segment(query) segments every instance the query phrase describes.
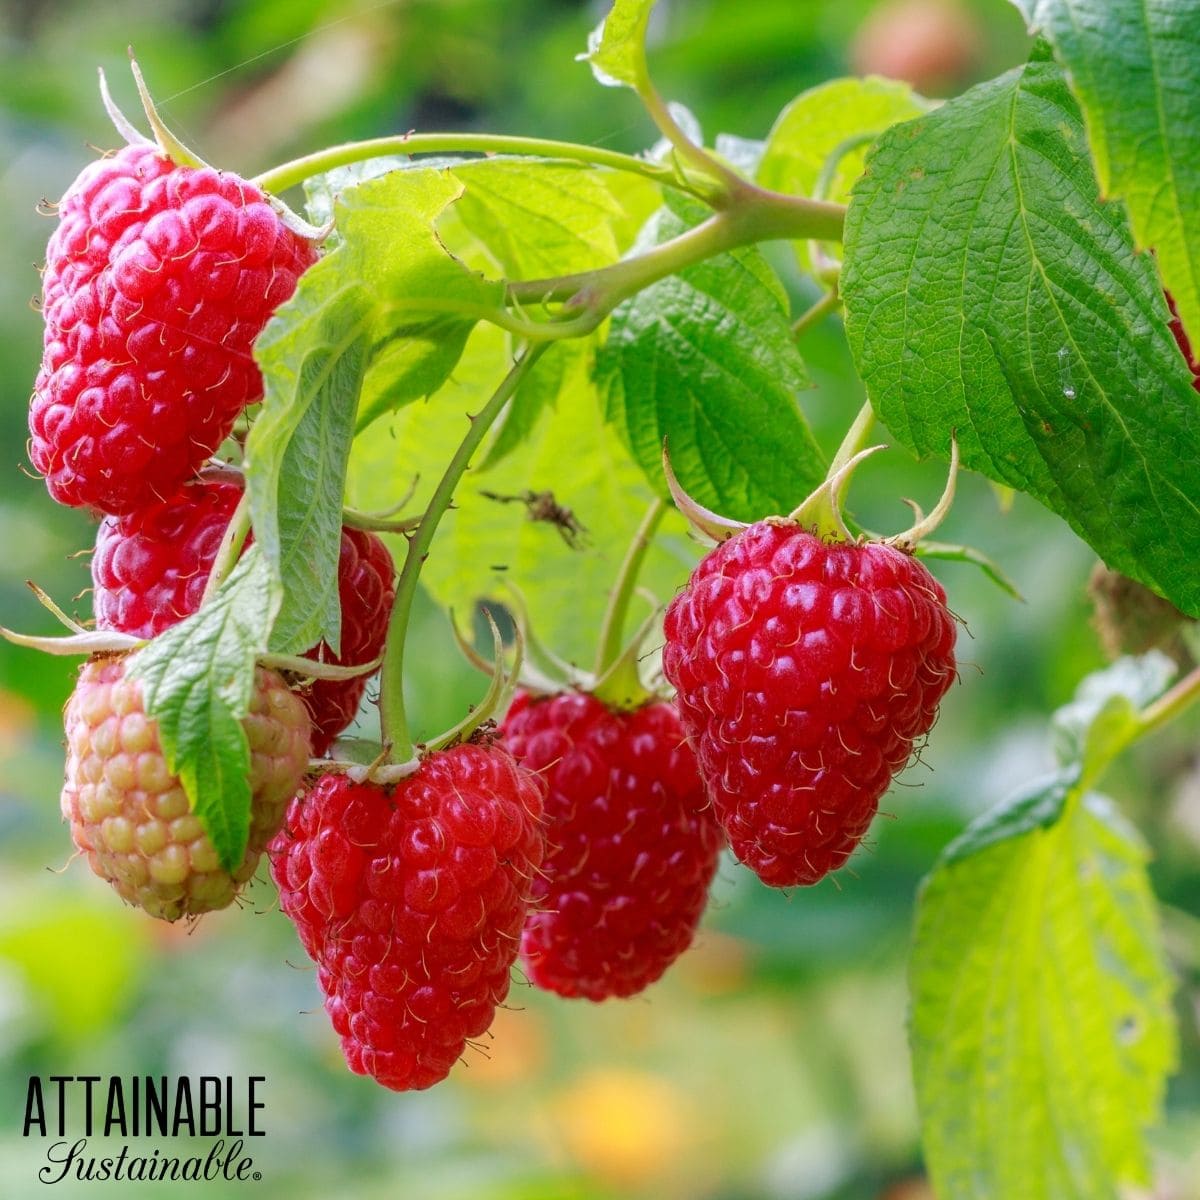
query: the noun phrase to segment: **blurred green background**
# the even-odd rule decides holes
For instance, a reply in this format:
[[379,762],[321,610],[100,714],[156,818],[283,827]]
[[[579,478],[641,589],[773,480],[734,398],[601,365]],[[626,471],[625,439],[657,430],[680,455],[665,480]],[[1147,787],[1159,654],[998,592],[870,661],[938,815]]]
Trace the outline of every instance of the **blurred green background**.
[[[837,879],[789,897],[769,891],[728,862],[698,943],[666,980],[639,999],[599,1007],[547,998],[518,983],[489,1045],[433,1092],[399,1097],[345,1072],[308,963],[267,884],[257,884],[244,906],[188,928],[159,926],[122,904],[76,860],[57,808],[62,759],[60,716],[75,664],[0,645],[0,1197],[32,1195],[46,1144],[19,1137],[28,1074],[264,1074],[267,1137],[249,1148],[265,1177],[254,1194],[273,1197],[553,1198],[652,1197],[914,1200],[930,1196],[922,1176],[905,1033],[905,964],[915,890],[940,849],[970,818],[1049,764],[1045,718],[1101,660],[1083,589],[1093,556],[1060,522],[1021,497],[1006,514],[987,484],[967,478],[944,538],[971,541],[1001,562],[1026,597],[1017,604],[966,565],[936,566],[968,628],[962,676],[924,757],[887,799],[868,845]],[[570,0],[410,0],[353,4],[316,0],[9,0],[0,11],[0,370],[0,623],[30,632],[56,631],[23,584],[32,578],[86,619],[90,521],[51,504],[41,483],[24,474],[25,409],[40,350],[36,268],[52,224],[35,209],[60,194],[97,148],[115,143],[97,96],[95,67],[104,66],[121,103],[136,112],[124,51],[132,43],[168,121],[210,160],[247,174],[329,142],[409,129],[474,129],[580,139],[636,152],[656,139],[631,94],[598,90],[575,57],[605,6]],[[1017,13],[1005,0],[661,0],[652,29],[652,62],[661,90],[695,110],[707,132],[763,137],[780,107],[800,90],[838,74],[871,70],[908,78],[933,95],[947,95],[1018,62],[1028,47]],[[1109,785],[1151,840],[1184,1030],[1183,1067],[1171,1086],[1169,1123],[1155,1137],[1161,1200],[1200,1196],[1200,774],[1193,749],[1196,723],[1182,722],[1120,766]],[[480,688],[452,650],[443,616],[424,606],[415,635],[431,649],[413,662],[411,709],[425,732],[453,723]],[[818,385],[803,403],[829,449],[863,400],[834,317],[803,339]],[[898,496],[936,497],[943,468],[911,464],[898,452],[874,461],[856,495],[865,525],[892,530],[906,523]],[[128,1184],[58,1184],[58,1195],[127,1194]],[[781,253],[777,258],[801,305],[809,293]],[[175,1196],[183,1185],[141,1185],[140,1196]],[[206,1184],[207,1196],[240,1195],[248,1185]]]

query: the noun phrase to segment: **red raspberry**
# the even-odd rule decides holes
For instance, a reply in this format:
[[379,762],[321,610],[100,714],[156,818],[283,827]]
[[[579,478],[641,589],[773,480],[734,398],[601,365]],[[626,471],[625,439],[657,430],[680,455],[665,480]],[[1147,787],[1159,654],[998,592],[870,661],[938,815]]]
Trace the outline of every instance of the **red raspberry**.
[[242,722],[250,744],[252,802],[249,841],[241,865],[231,873],[220,866],[215,849],[190,807],[181,783],[168,769],[159,742],[157,724],[145,715],[140,684],[124,678],[124,661],[112,657],[90,661],[83,668],[65,713],[68,754],[61,806],[76,846],[86,854],[93,871],[108,881],[125,901],[167,921],[226,907],[254,872],[266,844],[279,831],[287,804],[300,784],[309,759],[309,723],[302,704],[276,673],[259,668],[249,712]]
[[262,381],[250,349],[274,310],[292,295],[299,275],[316,259],[311,244],[289,231],[258,189],[233,174],[176,165],[154,147],[133,144],[86,167],[59,205],[59,224],[49,241],[43,278],[44,352],[30,414],[31,460],[58,502],[124,514],[171,496],[217,448],[244,407],[262,397]]
[[541,699],[519,693],[501,730],[507,746],[524,766],[541,774],[549,785],[546,807],[547,857],[542,875],[533,881],[534,908],[524,928],[521,953],[534,984],[562,995],[595,1000],[635,994],[656,980],[692,944],[724,840],[673,704],[654,702],[631,712],[614,711],[590,694],[567,693]]
[[[323,642],[305,655],[315,660],[343,665],[361,664],[372,661],[383,652],[395,590],[395,565],[388,547],[375,533],[343,526],[338,571],[339,593],[342,614],[340,652],[336,657]],[[314,754],[323,756],[336,738],[356,717],[367,683],[366,675],[344,680],[315,680],[305,694],[314,725]]]
[[422,1089],[444,1079],[470,1039],[482,1036],[507,993],[527,910],[529,886],[543,859],[542,784],[500,747],[469,744],[429,754],[415,774],[392,787],[353,782],[344,775],[327,774],[292,802],[284,828],[271,846],[272,869],[284,912],[293,920],[303,946],[316,963],[326,1006],[350,1069],[397,1090]]
[[908,762],[914,743],[934,725],[940,700],[956,676],[954,652],[955,628],[941,586],[914,557],[882,543],[827,543],[791,522],[772,520],[756,523],[707,554],[666,613],[663,668],[677,690],[682,720],[696,748],[700,767],[735,854],[769,885],[812,884],[843,863],[861,839],[894,775]]
[[1180,319],[1174,299],[1169,293],[1165,293],[1166,300],[1171,314],[1170,328],[1193,376],[1193,386],[1195,390],[1200,391],[1200,361],[1196,357],[1192,349],[1189,339]]
[[[106,518],[100,523],[92,566],[95,611],[98,628],[122,631],[139,638],[151,638],[197,610],[217,549],[242,492],[236,483],[204,481],[186,485],[172,502],[155,504],[138,513]],[[339,565],[339,593],[342,610],[341,654],[335,657],[323,642],[306,654],[314,660],[353,665],[373,661],[383,649],[394,590],[394,564],[387,546],[374,533],[346,527],[342,531]],[[366,686],[366,676],[348,680],[315,680],[303,694],[313,718],[313,752],[321,756],[355,717]]]
[[172,502],[154,504],[138,512],[120,517],[109,516],[100,522],[91,566],[97,628],[118,631],[146,639],[155,637],[198,609],[218,548],[243,490],[235,483],[205,481],[186,485]]

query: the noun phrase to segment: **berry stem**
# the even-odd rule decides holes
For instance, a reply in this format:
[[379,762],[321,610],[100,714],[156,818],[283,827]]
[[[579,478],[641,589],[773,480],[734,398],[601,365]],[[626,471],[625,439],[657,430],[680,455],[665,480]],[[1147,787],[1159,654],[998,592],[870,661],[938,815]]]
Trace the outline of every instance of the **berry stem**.
[[248,491],[244,490],[230,519],[213,562],[201,600],[201,607],[216,593],[238,561],[251,527],[250,516],[250,500]]
[[337,167],[384,156],[435,153],[474,153],[545,157],[570,161],[632,173],[702,198],[703,191],[671,168],[616,151],[569,142],[530,137],[467,133],[410,133],[341,144],[284,163],[258,175],[251,181],[263,191],[277,194]]
[[702,182],[691,190],[718,208],[723,208],[747,185],[741,177],[690,139],[678,123],[647,74],[635,90],[657,128],[674,148],[682,162],[690,165],[700,174],[700,180],[713,180],[717,186],[715,195],[711,185],[705,189]]
[[865,448],[873,430],[875,422],[875,414],[871,404],[868,400],[863,405],[844,437],[830,465],[827,477],[832,477],[845,467],[855,455]]
[[657,529],[666,511],[666,502],[657,496],[649,506],[630,544],[615,581],[603,619],[595,668],[596,678],[602,677],[621,655],[623,648],[623,635],[630,603],[635,591],[640,570]]
[[1200,667],[1196,667],[1166,692],[1142,711],[1135,730],[1130,737],[1131,741],[1141,737],[1168,723],[1200,699]]
[[819,322],[828,314],[836,310],[840,306],[841,300],[836,284],[831,290],[819,299],[793,322],[792,329],[793,336],[798,338]]
[[544,344],[536,344],[519,351],[509,372],[480,412],[471,417],[469,428],[437,486],[415,531],[410,537],[405,559],[398,581],[388,629],[381,674],[380,710],[382,738],[391,762],[405,762],[413,757],[414,748],[407,722],[403,692],[405,641],[420,571],[429,552],[438,524],[451,503],[455,489],[488,430],[514,394],[522,380],[544,349]]

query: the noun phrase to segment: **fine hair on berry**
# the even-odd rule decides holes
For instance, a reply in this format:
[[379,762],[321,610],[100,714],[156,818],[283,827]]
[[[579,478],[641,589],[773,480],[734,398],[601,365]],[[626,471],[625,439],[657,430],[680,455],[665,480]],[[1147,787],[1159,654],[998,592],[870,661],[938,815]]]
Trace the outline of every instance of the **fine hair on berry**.
[[155,721],[146,714],[140,683],[126,677],[124,659],[108,656],[85,663],[65,711],[67,762],[60,806],[74,841],[97,875],[107,880],[126,902],[167,921],[226,907],[254,873],[264,848],[281,826],[286,808],[302,779],[310,754],[308,717],[300,701],[275,672],[258,667],[248,713],[241,723],[249,742],[251,807],[248,840],[242,860],[232,871],[222,868],[215,848],[197,815],[192,812],[182,783],[168,768]]
[[244,408],[262,398],[262,379],[252,354],[253,343],[274,311],[293,294],[299,276],[316,258],[314,246],[288,229],[259,188],[231,173],[176,164],[153,145],[133,144],[84,168],[58,206],[58,225],[50,237],[42,280],[43,356],[29,415],[31,460],[57,502],[126,514],[170,497],[217,449]]
[[524,930],[521,955],[533,983],[561,995],[595,1000],[633,995],[657,980],[691,943],[706,904],[724,838],[673,704],[654,700],[631,711],[616,710],[584,692],[566,692],[545,698],[519,693],[501,729],[505,743],[521,763],[545,776],[548,787],[546,806],[547,854],[542,874],[534,882],[534,905]]
[[508,992],[533,879],[543,862],[543,783],[498,745],[466,744],[428,754],[414,774],[391,786],[354,782],[344,774],[325,774],[291,804],[285,826],[271,847],[272,869],[283,907],[317,968],[326,1008],[350,1069],[395,1090],[425,1089],[444,1078],[472,1040],[483,1036]]
[[770,885],[812,884],[844,863],[865,833],[887,788],[936,720],[939,703],[956,676],[954,623],[942,587],[913,555],[883,543],[827,542],[789,521],[767,519],[726,540],[703,559],[666,613],[663,670],[677,690],[679,708],[715,807],[736,856]]

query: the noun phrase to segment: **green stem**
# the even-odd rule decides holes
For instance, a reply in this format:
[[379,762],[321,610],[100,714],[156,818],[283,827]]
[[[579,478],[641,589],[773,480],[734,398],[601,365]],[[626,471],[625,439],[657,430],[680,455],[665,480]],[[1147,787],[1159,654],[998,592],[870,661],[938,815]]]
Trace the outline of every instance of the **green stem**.
[[[669,108],[647,76],[636,90],[639,97],[655,125],[675,149],[683,163],[690,164],[699,174],[702,180],[710,180],[718,184],[715,191],[710,187],[704,191],[704,198],[716,208],[724,208],[745,188],[745,180],[713,157],[702,147],[694,143],[676,121]],[[702,181],[695,190],[698,195],[703,185]]]
[[481,411],[470,419],[470,426],[434,492],[417,528],[411,537],[398,581],[388,629],[381,675],[380,707],[382,736],[391,762],[405,762],[412,757],[414,749],[407,723],[403,692],[405,641],[420,571],[429,552],[438,524],[451,503],[455,489],[488,430],[515,392],[521,381],[543,350],[544,344],[529,346],[517,359],[509,372]]
[[767,240],[813,237],[835,240],[841,238],[845,209],[840,205],[787,196],[746,185],[748,191],[735,207],[713,215],[699,225],[646,252],[596,270],[538,280],[511,282],[506,292],[510,301],[541,303],[570,300],[575,307],[589,309],[594,328],[618,303],[655,282],[696,263],[741,246]]
[[287,162],[258,175],[252,182],[266,192],[281,193],[313,176],[324,173],[336,167],[383,156],[434,153],[480,153],[548,157],[629,172],[700,197],[700,191],[671,168],[619,152],[575,143],[530,137],[461,133],[431,133],[388,136],[338,145]]
[[1200,667],[1196,667],[1159,698],[1144,709],[1139,716],[1138,724],[1129,741],[1135,740],[1167,723],[1183,712],[1200,698]]
[[237,563],[250,530],[250,506],[249,493],[244,490],[227,526],[210,571],[201,600],[201,607],[217,591]]
[[819,299],[793,322],[792,329],[793,336],[799,337],[831,312],[836,310],[842,302],[836,286]]
[[666,511],[666,502],[656,497],[649,507],[630,544],[609,598],[601,629],[595,669],[595,676],[599,679],[620,656],[623,648],[622,640],[630,603],[635,591],[640,570],[657,529]]
[[856,454],[865,448],[875,424],[875,415],[871,402],[865,401],[854,421],[844,437],[829,468],[827,477],[835,476]]

